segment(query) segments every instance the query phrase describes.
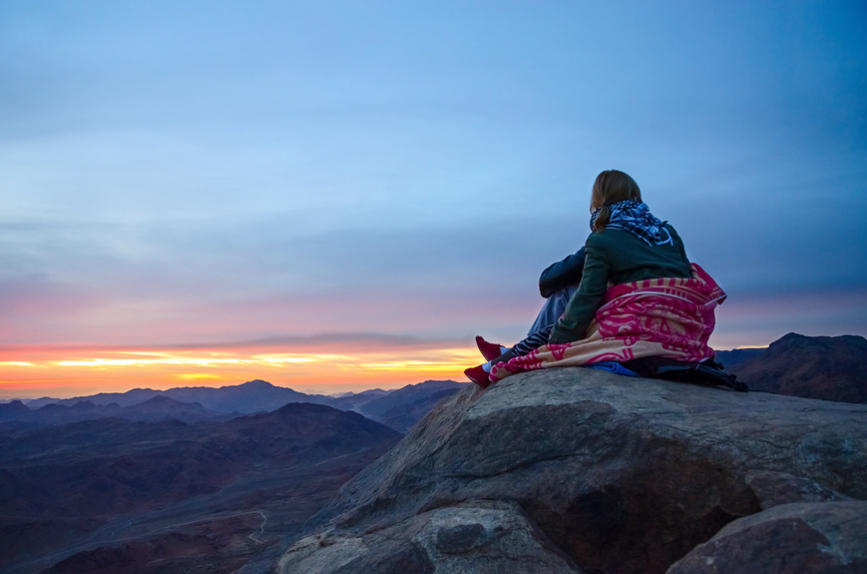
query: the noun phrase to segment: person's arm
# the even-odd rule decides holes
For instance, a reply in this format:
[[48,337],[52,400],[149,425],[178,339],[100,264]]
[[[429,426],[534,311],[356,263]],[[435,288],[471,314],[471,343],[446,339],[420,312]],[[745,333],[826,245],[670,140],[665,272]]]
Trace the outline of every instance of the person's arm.
[[583,246],[574,254],[568,256],[564,259],[551,265],[542,272],[539,281],[539,289],[542,297],[547,298],[557,291],[569,286],[579,284],[581,281],[585,258],[585,249]]
[[586,331],[593,319],[604,298],[608,284],[609,269],[603,245],[592,235],[585,247],[585,261],[583,269],[583,275],[578,289],[571,298],[563,315],[554,326],[549,339],[550,343],[561,344],[579,340],[585,337]]

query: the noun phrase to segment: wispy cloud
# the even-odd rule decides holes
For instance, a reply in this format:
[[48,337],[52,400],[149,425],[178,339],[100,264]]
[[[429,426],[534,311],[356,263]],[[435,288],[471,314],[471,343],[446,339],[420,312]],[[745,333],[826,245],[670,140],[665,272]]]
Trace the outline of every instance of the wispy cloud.
[[[586,239],[590,185],[601,169],[620,168],[636,177],[653,212],[677,227],[692,259],[705,267],[730,294],[714,335],[721,346],[768,343],[778,330],[867,332],[867,319],[851,309],[867,289],[867,171],[867,42],[863,33],[864,9],[860,2],[837,2],[832,10],[813,4],[635,5],[564,3],[453,6],[442,4],[283,3],[244,7],[213,3],[3,3],[0,12],[0,188],[0,339],[6,363],[27,363],[25,349],[44,349],[46,360],[86,361],[66,369],[111,373],[115,384],[180,380],[219,383],[210,367],[184,371],[179,364],[118,365],[87,361],[125,360],[114,351],[156,352],[198,360],[223,352],[258,369],[292,368],[285,380],[324,375],[313,355],[355,356],[339,379],[366,365],[362,382],[378,373],[438,373],[446,350],[468,348],[476,332],[509,343],[521,338],[541,304],[535,282],[542,268],[576,250]],[[43,367],[6,364],[0,378],[11,380]],[[618,22],[618,42],[611,42],[610,29],[592,22]],[[256,353],[286,360],[257,364]],[[231,380],[247,376],[220,363]],[[425,357],[426,346],[442,355]]]

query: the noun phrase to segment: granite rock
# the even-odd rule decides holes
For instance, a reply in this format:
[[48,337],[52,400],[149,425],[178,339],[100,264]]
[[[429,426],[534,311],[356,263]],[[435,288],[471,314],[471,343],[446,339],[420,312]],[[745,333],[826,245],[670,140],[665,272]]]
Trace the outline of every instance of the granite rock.
[[[867,406],[697,386],[654,380],[622,377],[606,372],[577,368],[562,368],[518,374],[486,390],[467,388],[442,403],[412,429],[397,446],[346,484],[336,498],[311,520],[306,537],[294,543],[276,569],[280,572],[339,572],[345,564],[365,565],[355,571],[389,572],[375,557],[401,551],[411,572],[436,572],[452,555],[468,561],[486,545],[474,545],[492,530],[481,522],[459,520],[454,528],[433,536],[420,534],[435,517],[473,501],[485,500],[511,505],[507,521],[520,516],[545,536],[533,536],[541,551],[564,555],[584,571],[606,573],[660,573],[731,522],[777,504],[806,500],[867,499]],[[575,571],[571,562],[542,571]]]
[[748,572],[752,574],[862,574],[867,572],[867,502],[863,501],[785,504],[729,523],[708,542],[700,545],[670,568],[666,574],[719,574],[735,572]]

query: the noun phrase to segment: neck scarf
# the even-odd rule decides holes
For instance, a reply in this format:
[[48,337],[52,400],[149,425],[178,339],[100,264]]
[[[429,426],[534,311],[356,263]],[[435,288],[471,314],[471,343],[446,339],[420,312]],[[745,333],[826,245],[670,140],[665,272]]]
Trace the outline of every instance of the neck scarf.
[[[628,200],[609,205],[610,217],[605,229],[617,229],[626,231],[645,241],[649,245],[674,244],[671,235],[665,227],[666,222],[660,220],[651,214],[646,204],[632,200]],[[590,223],[591,231],[595,231],[594,224],[599,215],[600,209],[596,209],[591,216]]]

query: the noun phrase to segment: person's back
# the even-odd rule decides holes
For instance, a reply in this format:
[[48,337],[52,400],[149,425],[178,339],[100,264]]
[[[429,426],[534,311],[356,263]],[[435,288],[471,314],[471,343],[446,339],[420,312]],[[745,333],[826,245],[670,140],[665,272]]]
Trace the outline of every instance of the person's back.
[[668,241],[660,244],[648,243],[628,231],[613,228],[594,233],[587,240],[585,247],[585,264],[579,288],[570,301],[562,317],[555,327],[550,342],[563,343],[582,339],[609,286],[662,277],[691,277],[690,263],[686,255],[682,240],[671,225],[665,224],[664,228]]

